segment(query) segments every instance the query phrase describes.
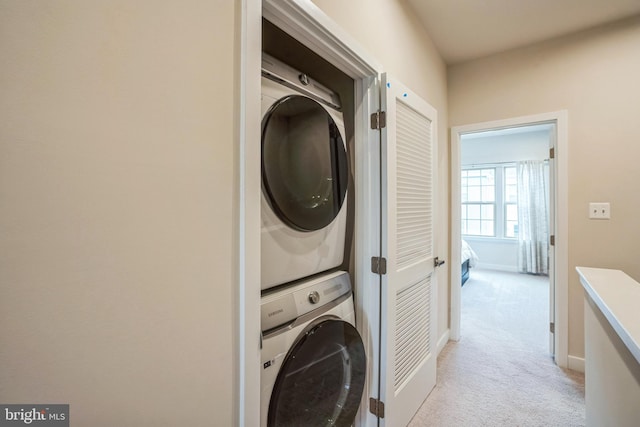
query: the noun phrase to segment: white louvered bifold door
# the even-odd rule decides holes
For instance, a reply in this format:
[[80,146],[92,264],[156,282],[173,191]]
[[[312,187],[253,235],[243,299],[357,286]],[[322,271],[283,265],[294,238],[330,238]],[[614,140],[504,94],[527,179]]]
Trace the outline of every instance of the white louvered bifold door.
[[434,386],[436,377],[436,306],[434,266],[434,231],[435,225],[434,198],[436,118],[436,110],[399,83],[383,76],[382,105],[386,115],[386,126],[382,131],[382,253],[387,260],[387,274],[382,276],[381,373],[381,398],[385,406],[385,416],[380,421],[385,427],[406,426]]

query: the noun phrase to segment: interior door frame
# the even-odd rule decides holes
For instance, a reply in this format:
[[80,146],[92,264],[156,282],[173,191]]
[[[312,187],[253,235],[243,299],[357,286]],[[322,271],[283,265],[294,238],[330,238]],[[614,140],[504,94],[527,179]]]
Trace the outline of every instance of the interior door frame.
[[[237,220],[236,231],[238,239],[236,270],[237,279],[236,304],[237,342],[235,348],[235,411],[238,426],[255,426],[259,425],[260,386],[260,203],[261,186],[260,165],[260,94],[262,17],[266,18],[349,76],[354,79],[356,104],[354,136],[355,156],[355,245],[355,269],[354,286],[356,290],[355,306],[358,330],[362,336],[367,354],[368,372],[378,372],[377,360],[371,357],[378,349],[379,333],[379,318],[373,318],[365,308],[378,306],[377,292],[357,292],[358,288],[378,289],[380,276],[371,271],[370,258],[378,255],[380,249],[379,146],[368,143],[378,137],[369,125],[371,112],[378,108],[379,98],[375,84],[383,68],[363,48],[313,3],[307,0],[240,0],[236,10],[237,46],[236,64],[238,79],[236,84],[237,102],[235,118],[237,166]],[[368,374],[360,413],[360,425],[373,425],[378,419],[367,410],[369,390],[377,390],[378,377]]]
[[461,266],[461,228],[455,224],[460,224],[461,186],[461,135],[471,133],[544,123],[555,123],[556,134],[555,143],[555,175],[553,181],[553,191],[555,195],[555,286],[554,295],[555,305],[554,310],[555,331],[554,335],[555,347],[555,362],[559,366],[567,369],[568,365],[568,115],[566,110],[472,124],[452,127],[450,152],[451,156],[451,225],[450,283],[451,303],[450,338],[456,341],[460,339],[461,313],[461,270],[455,266]]

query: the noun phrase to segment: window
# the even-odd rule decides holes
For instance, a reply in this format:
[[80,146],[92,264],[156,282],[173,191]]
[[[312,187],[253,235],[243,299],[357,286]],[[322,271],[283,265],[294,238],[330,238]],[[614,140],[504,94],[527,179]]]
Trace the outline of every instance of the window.
[[463,169],[461,177],[461,226],[462,234],[466,236],[474,236],[504,238],[516,238],[518,233],[517,180],[517,169],[514,164],[484,165],[474,168]]
[[496,168],[488,168],[486,169],[471,169],[462,171],[462,234],[466,235],[485,236],[495,236],[495,176]]

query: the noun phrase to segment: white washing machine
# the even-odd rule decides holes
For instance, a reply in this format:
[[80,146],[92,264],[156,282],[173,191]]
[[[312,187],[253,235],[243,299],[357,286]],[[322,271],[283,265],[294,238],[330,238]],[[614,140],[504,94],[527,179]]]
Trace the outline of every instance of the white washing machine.
[[263,296],[261,304],[261,314],[263,334],[261,356],[262,367],[261,380],[261,427],[277,427],[352,426],[362,397],[366,373],[366,360],[363,342],[355,327],[354,311],[351,288],[348,273],[337,271]]
[[347,214],[346,198],[349,181],[348,157],[346,152],[344,123],[338,95],[299,72],[269,56],[263,54],[262,71],[262,151],[261,254],[261,290],[297,280],[341,266],[344,258]]

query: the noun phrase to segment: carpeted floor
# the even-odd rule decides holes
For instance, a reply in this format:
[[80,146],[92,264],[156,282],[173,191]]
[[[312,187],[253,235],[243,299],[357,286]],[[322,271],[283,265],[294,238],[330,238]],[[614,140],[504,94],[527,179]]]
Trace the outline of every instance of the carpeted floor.
[[473,269],[469,280],[462,289],[462,310],[461,341],[447,344],[438,358],[437,385],[411,422],[409,427],[448,426],[585,426],[584,389],[584,374],[561,369],[554,364],[548,349],[548,280],[544,277]]

